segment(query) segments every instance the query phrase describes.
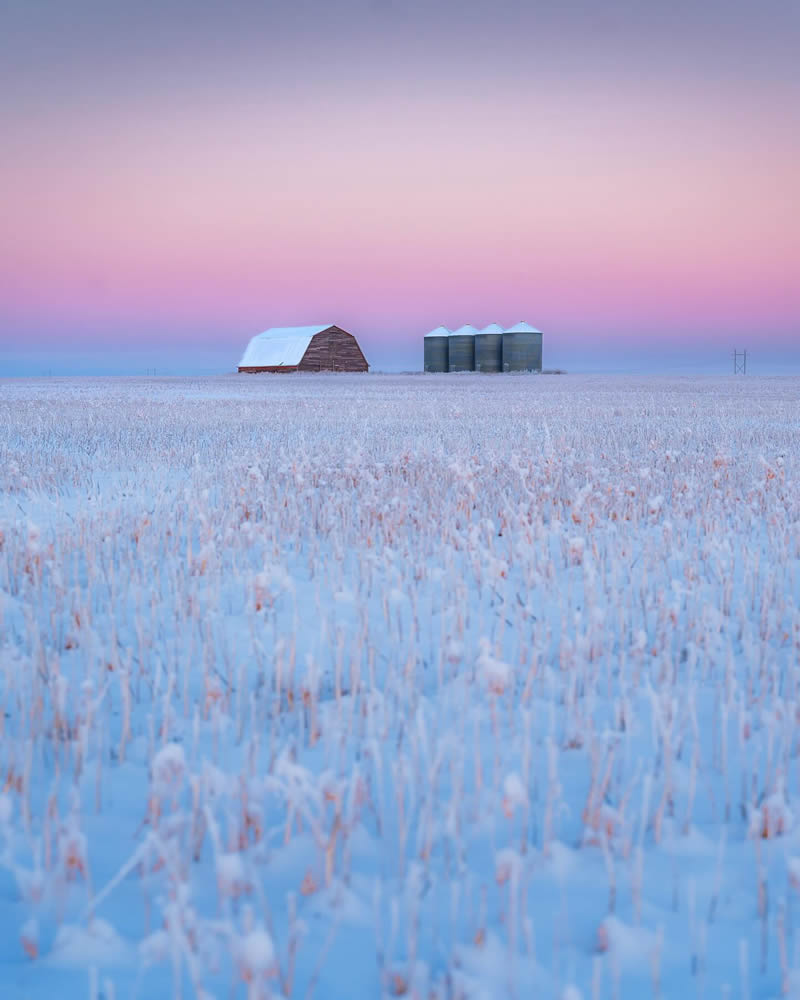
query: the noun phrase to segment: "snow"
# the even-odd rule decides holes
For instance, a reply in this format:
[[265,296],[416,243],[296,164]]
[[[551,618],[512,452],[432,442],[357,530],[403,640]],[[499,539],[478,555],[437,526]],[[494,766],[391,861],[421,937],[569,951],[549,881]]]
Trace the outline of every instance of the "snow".
[[13,813],[13,801],[9,795],[3,792],[0,796],[0,828],[6,828],[9,826]]
[[267,367],[294,366],[300,363],[314,335],[330,328],[331,324],[306,326],[271,328],[253,337],[250,341],[239,363],[239,367]]
[[527,805],[528,798],[524,783],[519,774],[515,772],[510,774],[505,777],[503,785],[504,793],[504,804],[509,814],[515,808]]
[[424,337],[443,337],[463,335],[488,334],[501,334],[503,330],[502,326],[496,323],[493,323],[480,330],[473,326],[469,325],[465,325],[453,331],[444,326],[440,326],[427,333]]
[[511,333],[541,333],[541,331],[524,321],[516,324],[506,329],[504,332]]
[[242,939],[239,950],[239,961],[247,973],[247,981],[268,975],[273,969],[275,957],[273,942],[267,931],[262,927],[250,931]]
[[58,928],[47,960],[50,965],[81,968],[118,964],[128,962],[131,956],[130,949],[115,930],[107,921],[98,918],[90,921],[84,926],[65,923]]
[[240,852],[232,852],[217,856],[216,862],[217,887],[221,893],[234,898],[248,894],[251,890],[251,886],[246,874],[243,858]]
[[209,997],[545,997],[742,996],[758,1000],[800,995],[800,785],[800,379],[742,378],[484,377],[300,375],[292,379],[43,379],[0,382],[0,957],[2,1000]]
[[485,637],[478,641],[480,650],[477,660],[477,666],[479,673],[483,678],[490,691],[501,695],[510,685],[513,677],[513,672],[511,666],[491,655],[489,643]]
[[159,793],[165,793],[177,791],[184,778],[186,770],[185,753],[183,747],[176,743],[170,743],[163,747],[154,755],[151,768],[154,789]]

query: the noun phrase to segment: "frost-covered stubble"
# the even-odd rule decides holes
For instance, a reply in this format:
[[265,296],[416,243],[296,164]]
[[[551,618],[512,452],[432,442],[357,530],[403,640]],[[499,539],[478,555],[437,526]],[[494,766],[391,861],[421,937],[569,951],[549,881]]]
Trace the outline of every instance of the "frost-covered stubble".
[[104,994],[133,985],[151,996],[450,996],[666,994],[693,982],[748,984],[751,995],[773,996],[800,986],[796,904],[800,865],[798,740],[800,643],[800,424],[797,380],[291,376],[202,380],[7,382],[0,393],[1,864],[0,918],[20,942],[0,962],[0,983],[22,975],[27,996],[48,996],[48,969],[66,967],[59,989]]

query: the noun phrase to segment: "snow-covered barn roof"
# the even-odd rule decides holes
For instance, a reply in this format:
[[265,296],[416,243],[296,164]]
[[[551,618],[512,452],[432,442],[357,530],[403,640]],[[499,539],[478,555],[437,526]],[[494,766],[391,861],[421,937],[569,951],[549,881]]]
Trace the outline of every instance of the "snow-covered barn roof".
[[317,334],[330,328],[333,324],[311,326],[271,328],[253,337],[250,341],[239,364],[240,368],[255,367],[289,367],[299,365],[313,337]]
[[426,338],[435,337],[447,337],[450,335],[450,331],[447,327],[443,326],[439,326],[431,331],[425,335]]
[[493,323],[488,325],[484,328],[479,331],[480,334],[500,334],[504,332],[502,326],[497,323]]
[[525,322],[520,322],[504,331],[508,333],[541,333],[541,331]]

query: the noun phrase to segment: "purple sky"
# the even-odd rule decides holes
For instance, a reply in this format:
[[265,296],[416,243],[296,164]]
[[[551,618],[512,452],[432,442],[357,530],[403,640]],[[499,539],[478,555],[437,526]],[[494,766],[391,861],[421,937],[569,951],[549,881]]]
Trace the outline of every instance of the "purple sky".
[[366,0],[359,2],[138,3],[7,0],[0,8],[0,208],[0,374],[55,372],[224,371],[233,369],[250,335],[271,325],[335,322],[355,332],[374,368],[420,368],[423,335],[432,326],[530,321],[545,331],[545,365],[588,371],[726,371],[733,347],[749,348],[753,372],[800,372],[800,206],[800,3],[790,2],[569,3]]

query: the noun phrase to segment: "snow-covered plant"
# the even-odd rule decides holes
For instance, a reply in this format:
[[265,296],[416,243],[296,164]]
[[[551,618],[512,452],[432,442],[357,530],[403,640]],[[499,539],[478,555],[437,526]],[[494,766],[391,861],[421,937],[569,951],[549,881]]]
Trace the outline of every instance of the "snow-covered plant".
[[0,990],[12,974],[35,993],[46,968],[63,974],[64,995],[122,996],[180,996],[248,998],[397,995],[427,997],[648,995],[661,991],[793,995],[797,984],[797,726],[800,721],[800,510],[797,384],[791,379],[337,377],[7,381],[0,386],[0,919],[10,930],[9,962],[0,961]]

